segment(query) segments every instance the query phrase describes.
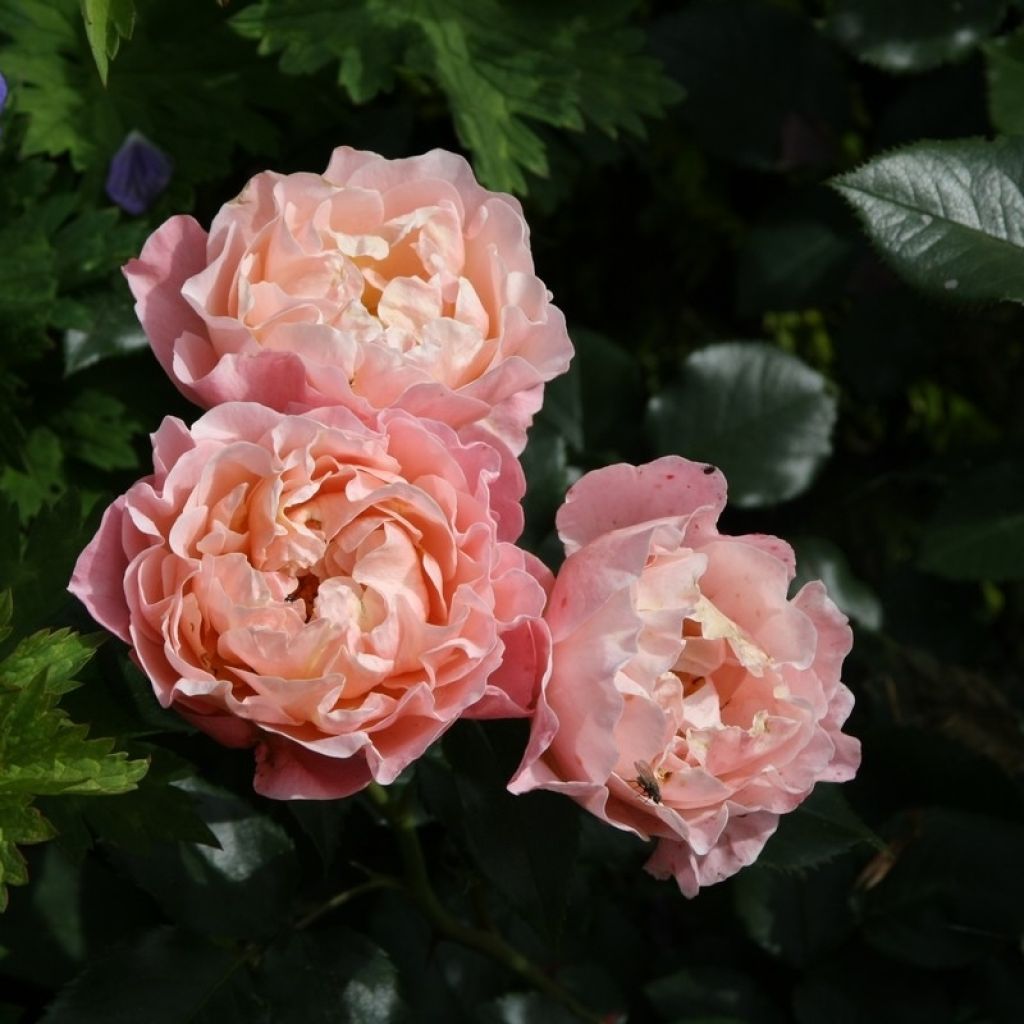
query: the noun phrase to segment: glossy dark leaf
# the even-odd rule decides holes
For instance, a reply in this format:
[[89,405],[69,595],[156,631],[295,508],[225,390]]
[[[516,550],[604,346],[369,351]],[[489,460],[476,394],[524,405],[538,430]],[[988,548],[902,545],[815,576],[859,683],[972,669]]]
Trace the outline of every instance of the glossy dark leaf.
[[952,579],[979,579],[1008,580],[1024,578],[1024,470],[1019,463],[1006,463],[978,472],[956,482],[928,525],[921,540],[920,565],[929,571]]
[[92,962],[52,1003],[41,1020],[46,1024],[139,1024],[143,1019],[149,1024],[179,1024],[194,1019],[209,1003],[219,987],[229,979],[238,959],[226,948],[214,946],[196,936],[170,928],[162,928],[150,932]]
[[730,501],[739,506],[769,505],[795,497],[809,487],[817,470],[831,451],[831,435],[836,415],[836,402],[822,376],[795,357],[761,342],[728,342],[708,346],[690,355],[683,365],[681,379],[652,398],[647,409],[650,428],[659,454],[679,454],[720,467],[728,480]]
[[920,71],[964,57],[998,26],[1006,10],[1006,0],[900,0],[899,4],[880,0],[834,0],[825,23],[825,31],[861,59],[892,72],[909,72]]
[[190,781],[185,789],[195,796],[201,816],[219,843],[219,847],[196,843],[162,844],[142,854],[122,853],[121,860],[134,879],[155,898],[170,919],[186,927],[215,936],[244,937],[271,935],[288,915],[297,880],[297,866],[292,842],[283,829],[265,814],[260,814],[229,793],[198,781]]
[[979,301],[1004,299],[1024,302],[1024,139],[1010,138],[991,142],[979,139],[950,142],[924,142],[878,157],[854,171],[834,179],[833,184],[858,212],[868,233],[885,258],[909,283],[950,298]]
[[842,550],[829,540],[820,537],[802,536],[792,540],[797,557],[797,574],[790,588],[795,591],[809,581],[822,580],[831,598],[845,614],[866,628],[876,630],[881,627],[883,618],[882,606],[878,597],[854,572]]

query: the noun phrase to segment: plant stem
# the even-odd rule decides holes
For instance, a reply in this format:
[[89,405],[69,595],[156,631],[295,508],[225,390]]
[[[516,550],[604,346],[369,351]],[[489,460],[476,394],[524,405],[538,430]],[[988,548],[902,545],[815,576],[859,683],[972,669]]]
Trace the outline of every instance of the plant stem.
[[351,900],[368,892],[386,888],[401,888],[400,884],[397,880],[380,876],[376,876],[366,882],[337,894],[296,921],[292,927],[296,930],[301,930],[310,926],[323,916],[344,905]]
[[380,785],[373,783],[367,793],[387,820],[396,836],[405,867],[407,891],[437,931],[445,937],[464,946],[484,953],[504,965],[534,986],[560,1003],[582,1020],[595,1024],[602,1024],[602,1017],[584,1005],[521,952],[510,945],[498,933],[472,927],[450,914],[440,901],[431,883],[415,825],[410,813],[396,805]]

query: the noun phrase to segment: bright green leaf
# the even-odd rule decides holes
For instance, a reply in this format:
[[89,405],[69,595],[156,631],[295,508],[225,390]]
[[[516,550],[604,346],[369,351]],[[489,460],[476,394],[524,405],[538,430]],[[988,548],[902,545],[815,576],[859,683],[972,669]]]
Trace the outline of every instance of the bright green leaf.
[[730,501],[741,506],[767,505],[793,498],[808,488],[816,472],[831,451],[831,435],[836,416],[836,402],[822,376],[795,357],[762,342],[730,342],[711,345],[687,357],[680,380],[652,398],[647,411],[650,426],[659,454],[679,454],[720,467],[728,480]]
[[352,0],[328,10],[319,0],[261,0],[235,15],[233,25],[242,36],[259,40],[261,53],[282,51],[281,68],[288,73],[311,72],[333,59],[341,63],[339,79],[355,102],[365,101],[392,84],[394,66],[404,64],[434,82],[447,97],[459,139],[473,154],[480,178],[488,187],[524,193],[527,172],[546,177],[549,162],[537,124],[579,132],[588,121],[613,138],[621,130],[642,134],[644,117],[657,116],[679,93],[662,74],[658,63],[643,53],[644,36],[626,25],[634,0],[605,0],[556,8],[536,0],[522,0],[514,5],[490,0]]
[[921,541],[919,561],[922,568],[947,578],[973,580],[1007,580],[1024,578],[1024,464],[1005,463],[978,472],[955,482],[926,528]]
[[1006,9],[1006,0],[898,0],[834,0],[824,26],[825,31],[851,52],[863,60],[893,72],[911,72],[920,71],[963,58],[1000,24]]
[[851,203],[886,260],[912,284],[951,297],[967,300],[1024,300],[1024,139],[1009,138],[990,141],[977,139],[949,142],[924,142],[881,156],[860,168],[833,180],[834,187]]
[[130,39],[134,26],[135,15],[134,0],[81,0],[82,13],[89,43],[101,80],[106,83],[109,63],[117,54],[121,39]]
[[145,760],[129,761],[124,753],[113,751],[113,740],[87,738],[87,727],[73,724],[56,704],[58,697],[76,685],[70,677],[87,661],[92,645],[65,631],[37,634],[24,640],[0,664],[0,905],[6,901],[5,884],[25,884],[24,862],[15,844],[43,841],[54,833],[30,802],[38,796],[70,793],[87,794],[117,794],[133,788],[148,769]]

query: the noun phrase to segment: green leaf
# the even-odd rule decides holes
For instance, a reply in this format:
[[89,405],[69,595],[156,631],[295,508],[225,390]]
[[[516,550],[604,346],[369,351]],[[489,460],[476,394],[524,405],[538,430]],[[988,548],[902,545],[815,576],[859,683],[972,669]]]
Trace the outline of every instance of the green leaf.
[[992,124],[999,133],[1010,135],[1024,135],[1024,30],[1019,29],[1015,33],[992,40],[983,46],[988,80],[988,93],[989,113]]
[[738,875],[733,888],[736,911],[749,937],[766,952],[796,966],[803,966],[818,959],[840,945],[853,929],[854,919],[848,904],[857,872],[857,865],[847,860],[824,865],[803,876],[773,871],[759,862]]
[[989,34],[999,26],[1007,7],[1006,0],[900,0],[899,4],[884,0],[834,0],[825,22],[825,31],[857,57],[892,72],[918,72],[964,58]]
[[730,342],[711,345],[687,357],[680,380],[652,398],[648,407],[648,423],[659,454],[676,453],[720,467],[728,479],[730,502],[746,507],[774,504],[797,496],[809,487],[817,471],[831,451],[831,435],[836,416],[836,402],[822,376],[795,357],[762,342]]
[[752,978],[734,969],[710,966],[694,966],[685,968],[647,983],[643,991],[663,1020],[683,1023],[719,1019],[741,1021],[756,1021],[760,1024],[781,1024],[783,1017],[780,1010]]
[[797,574],[791,586],[793,593],[811,580],[822,580],[830,596],[844,613],[866,628],[877,631],[882,625],[882,604],[870,587],[855,575],[844,553],[833,542],[821,537],[804,536],[791,540],[797,555]]
[[801,194],[754,226],[747,235],[740,250],[737,285],[737,308],[742,316],[756,316],[768,311],[798,310],[816,306],[835,297],[845,283],[857,249],[857,241],[848,212],[837,198],[824,189],[816,189],[808,194]]
[[881,841],[850,807],[838,784],[818,783],[808,798],[793,811],[781,817],[778,829],[768,842],[757,861],[762,867],[796,871],[824,863],[860,845],[871,845],[881,849]]
[[[568,376],[577,373],[583,447],[588,454],[601,454],[606,462],[621,460],[631,454],[642,436],[644,401],[643,375],[640,365],[629,351],[598,332],[586,329],[574,328],[572,332],[576,353]],[[546,413],[548,401],[557,401],[557,396],[547,399],[542,414]]]
[[[274,146],[275,130],[247,101],[248,83],[254,71],[245,59],[245,45],[227,29],[219,6],[207,0],[181,0],[173,4],[140,5],[131,44],[112,68],[105,88],[94,70],[94,59],[84,35],[78,0],[0,0],[0,63],[9,82],[17,87],[12,93],[16,112],[26,116],[20,154],[68,155],[75,170],[102,173],[129,131],[138,130],[173,158],[176,177],[191,183],[228,173],[235,146],[264,152]],[[195,145],[195,124],[216,124],[219,130],[206,134],[203,145]],[[123,10],[126,0],[112,0],[111,7]]]
[[571,482],[565,436],[539,418],[529,432],[528,444],[521,457],[522,466],[527,480],[527,490],[523,503],[528,538],[535,544],[539,543],[554,529],[554,517]]
[[18,528],[17,519],[11,516],[11,506],[3,500],[3,488],[0,486],[0,526],[15,521],[4,532],[0,546],[0,577],[13,589],[15,600],[13,626],[21,634],[45,625],[70,601],[66,588],[76,560],[95,528],[92,518],[83,515],[81,498],[70,490],[51,505],[44,505],[24,530]]
[[260,41],[260,53],[282,52],[281,69],[289,73],[310,73],[332,60],[340,61],[339,81],[357,103],[392,85],[394,66],[403,64],[435,83],[446,96],[460,141],[472,151],[479,176],[488,187],[523,193],[527,186],[525,171],[546,177],[549,167],[544,142],[535,125],[578,131],[588,122],[614,138],[621,129],[641,135],[644,117],[659,116],[665,105],[678,97],[678,92],[663,76],[658,63],[643,53],[644,35],[626,25],[634,0],[601,0],[559,9],[536,0],[524,0],[512,5],[493,0],[354,0],[327,10],[319,0],[261,0],[238,13],[231,22],[240,35]]
[[481,1007],[474,1024],[573,1024],[580,1019],[552,1000],[538,993],[515,993],[503,996]]
[[171,920],[198,932],[219,936],[245,938],[273,933],[289,913],[297,881],[298,867],[292,841],[280,826],[266,814],[259,814],[229,792],[194,779],[179,783],[197,802],[199,813],[219,843],[219,848],[199,843],[162,844],[142,854],[125,853],[120,856],[124,866],[140,886],[151,893]]
[[162,928],[147,933],[126,944],[115,947],[93,962],[59,994],[42,1018],[43,1024],[140,1024],[179,1024],[197,1019],[218,989],[228,983],[241,958],[225,948],[216,946],[196,935],[169,928]]
[[948,142],[924,142],[881,156],[852,172],[833,179],[833,185],[851,203],[886,260],[913,285],[963,300],[1024,300],[1024,139],[1009,138],[990,141],[977,139]]
[[6,885],[27,885],[28,875],[26,863],[18,847],[43,842],[53,837],[55,831],[38,810],[28,804],[28,798],[14,799],[0,797],[0,913],[6,908],[8,898]]
[[69,376],[105,359],[126,355],[146,348],[149,342],[139,324],[127,295],[103,291],[92,297],[86,306],[89,323],[66,330],[63,339],[65,376]]
[[947,496],[925,528],[921,543],[919,563],[922,568],[950,579],[969,580],[1014,580],[1024,578],[1024,465],[1017,462],[997,465],[975,473],[954,482]]
[[346,929],[319,929],[315,934],[297,933],[270,948],[263,961],[258,989],[266,1003],[274,1008],[274,1024],[394,1024],[406,1018],[399,992],[397,973],[385,953],[363,937]]
[[109,62],[117,55],[121,39],[131,39],[135,17],[134,0],[81,0],[83,18],[90,47],[102,82],[106,85]]
[[60,496],[64,487],[63,452],[59,437],[47,427],[37,427],[29,435],[20,456],[24,470],[6,465],[0,472],[0,489],[17,505],[21,520],[26,523],[35,516],[42,506],[51,503]]
[[505,896],[520,915],[551,943],[559,940],[569,895],[569,883],[579,843],[579,815],[555,794],[536,792],[514,797],[505,789],[524,747],[519,723],[490,723],[487,732],[478,723],[464,722],[444,736],[444,749],[455,774],[457,801],[448,808],[447,824],[462,831],[476,868]]
[[62,433],[69,454],[101,470],[133,469],[139,464],[131,440],[143,431],[141,423],[128,415],[125,407],[117,398],[89,388],[77,393],[63,411],[54,419],[53,424]]
[[[56,704],[58,697],[76,685],[70,677],[87,661],[93,645],[65,631],[37,634],[22,641],[0,664],[0,910],[6,903],[6,884],[24,884],[28,877],[17,844],[38,842],[51,837],[54,830],[30,804],[37,796],[69,793],[90,794],[113,794],[132,789],[148,768],[145,760],[128,761],[125,753],[113,751],[113,740],[87,738],[87,727],[73,724]],[[5,617],[10,618],[10,602],[5,604]]]

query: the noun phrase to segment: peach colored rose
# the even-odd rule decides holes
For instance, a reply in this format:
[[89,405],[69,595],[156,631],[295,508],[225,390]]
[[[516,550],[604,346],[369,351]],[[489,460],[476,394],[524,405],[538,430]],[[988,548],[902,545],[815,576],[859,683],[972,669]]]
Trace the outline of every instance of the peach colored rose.
[[791,600],[786,597],[795,570],[792,548],[772,536],[721,536],[715,524],[725,504],[725,479],[717,470],[675,456],[638,467],[620,464],[587,474],[571,489],[556,519],[568,556],[556,580],[546,614],[553,641],[552,669],[537,705],[528,751],[510,787],[515,793],[541,787],[566,794],[611,825],[658,841],[646,869],[658,877],[673,876],[686,896],[730,875],[756,858],[784,812],[793,810],[819,781],[848,781],[860,762],[859,742],[840,731],[854,700],[840,680],[841,664],[851,645],[851,630],[819,581],[805,586]]
[[549,656],[548,632],[541,617],[550,575],[532,556],[496,537],[496,510],[519,496],[495,493],[499,456],[488,444],[461,444],[450,428],[396,411],[382,413],[376,430],[339,407],[291,417],[253,403],[227,403],[201,417],[191,429],[168,417],[154,435],[154,474],[134,485],[108,508],[97,534],[78,560],[70,587],[96,619],[130,645],[161,701],[228,746],[256,745],[256,790],[272,797],[326,798],[347,795],[374,781],[389,783],[461,715],[510,716],[529,714]]
[[563,318],[534,272],[527,225],[515,198],[481,188],[464,159],[441,150],[398,161],[344,147],[335,150],[325,173],[259,173],[214,218],[209,234],[190,216],[172,217],[149,238],[140,256],[124,267],[141,321],[160,362],[185,395],[205,408],[233,400],[257,401],[287,413],[342,404],[367,421],[374,411],[397,406],[460,429],[481,423],[518,454],[524,446],[526,430],[542,401],[543,384],[567,369],[572,353]]

